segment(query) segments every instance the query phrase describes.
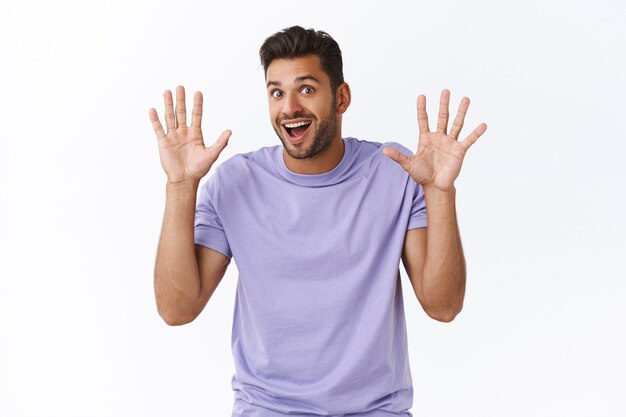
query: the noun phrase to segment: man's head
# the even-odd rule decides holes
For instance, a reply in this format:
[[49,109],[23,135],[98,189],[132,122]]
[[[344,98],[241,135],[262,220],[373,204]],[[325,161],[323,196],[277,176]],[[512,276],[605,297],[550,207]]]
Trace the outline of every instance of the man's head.
[[267,38],[261,47],[259,53],[266,77],[268,68],[274,59],[283,59],[296,58],[314,54],[320,58],[321,67],[328,76],[330,80],[332,91],[336,91],[337,87],[344,82],[342,58],[341,51],[336,41],[324,31],[316,31],[313,29],[305,29],[299,26],[292,26],[276,33]]
[[284,146],[286,151],[292,158],[303,159],[323,155],[325,151],[341,138],[341,115],[347,108],[350,102],[350,88],[343,80],[341,52],[336,42],[327,33],[320,31],[308,30],[295,26],[272,35],[265,41],[260,50],[260,57],[264,67],[268,94],[270,116],[274,129]]

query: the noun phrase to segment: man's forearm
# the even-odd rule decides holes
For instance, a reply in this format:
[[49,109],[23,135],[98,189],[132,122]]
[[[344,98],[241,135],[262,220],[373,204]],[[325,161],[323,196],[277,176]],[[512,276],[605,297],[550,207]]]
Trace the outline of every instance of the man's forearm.
[[157,251],[154,276],[154,283],[157,306],[160,315],[169,324],[183,324],[194,319],[197,314],[196,310],[200,292],[200,281],[194,242],[194,219],[198,182],[181,184],[166,184],[166,205],[162,229]]
[[432,310],[445,321],[452,320],[461,309],[463,304],[466,274],[464,257],[457,222],[455,204],[456,190],[444,191],[431,187],[424,187],[426,205],[428,216],[428,225],[426,255],[423,273],[423,293],[426,301]]

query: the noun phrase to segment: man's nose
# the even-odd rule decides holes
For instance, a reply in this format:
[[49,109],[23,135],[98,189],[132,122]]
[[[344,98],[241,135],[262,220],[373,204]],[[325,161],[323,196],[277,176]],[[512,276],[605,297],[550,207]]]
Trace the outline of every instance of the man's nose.
[[293,117],[293,115],[297,113],[301,113],[303,109],[300,102],[298,95],[294,94],[289,94],[284,97],[282,110],[283,114],[287,117]]

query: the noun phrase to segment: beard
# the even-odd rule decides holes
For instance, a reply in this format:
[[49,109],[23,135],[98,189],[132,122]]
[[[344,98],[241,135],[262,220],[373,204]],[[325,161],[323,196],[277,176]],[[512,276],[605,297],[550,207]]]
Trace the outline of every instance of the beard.
[[[294,148],[288,139],[284,139],[280,130],[273,126],[276,133],[282,143],[284,148],[289,156],[295,159],[304,159],[313,157],[326,150],[330,145],[337,132],[337,126],[335,104],[333,99],[330,113],[318,126],[311,143],[307,148]],[[296,112],[294,115],[283,119],[309,118],[318,121],[314,115]],[[281,126],[280,120],[277,120],[276,126]]]

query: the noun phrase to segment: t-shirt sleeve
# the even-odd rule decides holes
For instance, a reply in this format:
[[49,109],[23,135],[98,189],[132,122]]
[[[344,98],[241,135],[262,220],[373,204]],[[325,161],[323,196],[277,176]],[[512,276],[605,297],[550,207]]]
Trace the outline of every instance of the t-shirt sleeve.
[[230,258],[232,254],[224,229],[216,208],[216,201],[218,193],[217,184],[218,175],[216,171],[205,183],[201,188],[196,207],[194,226],[194,243],[217,251]]
[[414,185],[414,189],[411,212],[410,215],[407,230],[418,228],[422,228],[427,227],[427,218],[425,201],[425,197],[423,189],[421,185],[416,183],[411,179],[408,180]]

